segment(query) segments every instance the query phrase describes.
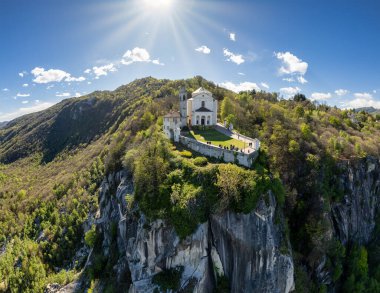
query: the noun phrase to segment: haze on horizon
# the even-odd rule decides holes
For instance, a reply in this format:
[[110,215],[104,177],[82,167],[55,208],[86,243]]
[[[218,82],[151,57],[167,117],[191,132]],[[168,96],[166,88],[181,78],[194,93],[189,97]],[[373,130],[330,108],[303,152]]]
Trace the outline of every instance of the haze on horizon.
[[5,0],[0,2],[0,37],[2,41],[0,48],[0,121],[8,121],[25,114],[44,109],[68,97],[79,96],[97,90],[113,89],[140,77],[151,76],[162,78],[179,79],[200,75],[236,92],[255,89],[280,93],[286,99],[299,92],[314,100],[343,108],[371,107],[380,108],[380,61],[378,57],[380,42],[378,35],[380,28],[380,2],[373,0],[364,3],[357,1],[324,1],[313,2],[298,0],[291,1],[259,0],[252,1],[180,0],[111,0],[106,2],[99,0],[15,1]]

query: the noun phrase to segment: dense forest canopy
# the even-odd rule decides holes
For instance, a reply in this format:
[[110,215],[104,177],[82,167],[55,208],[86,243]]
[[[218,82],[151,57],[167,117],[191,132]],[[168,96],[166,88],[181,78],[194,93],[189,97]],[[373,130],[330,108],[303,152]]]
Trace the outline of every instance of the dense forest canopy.
[[[41,113],[32,114],[16,119],[0,130],[0,291],[41,292],[48,283],[64,284],[72,281],[83,268],[86,259],[75,254],[82,247],[97,247],[97,234],[92,224],[98,207],[97,197],[100,184],[106,175],[124,168],[130,171],[135,187],[134,195],[126,195],[126,200],[132,205],[137,205],[151,219],[162,218],[172,224],[181,238],[191,234],[198,224],[206,220],[210,213],[218,213],[227,209],[245,213],[253,210],[259,198],[272,191],[286,217],[286,232],[290,238],[296,261],[296,288],[299,292],[322,291],[326,288],[317,284],[309,271],[317,258],[327,253],[329,265],[334,272],[334,280],[344,292],[361,292],[370,286],[371,290],[379,290],[380,272],[373,261],[380,253],[376,240],[368,246],[349,245],[345,247],[339,242],[325,239],[324,213],[329,209],[329,203],[341,201],[345,189],[339,182],[340,162],[347,160],[359,161],[366,156],[377,156],[380,152],[380,117],[364,111],[343,110],[313,102],[301,94],[285,100],[274,93],[250,91],[237,94],[222,88],[200,77],[176,81],[148,78],[137,80],[114,91],[95,92],[79,98],[68,99]],[[248,136],[260,139],[262,147],[259,158],[251,170],[202,157],[168,141],[161,133],[162,116],[171,109],[178,110],[178,89],[185,85],[189,93],[202,85],[220,101],[220,120],[231,122],[238,131]],[[111,278],[112,261],[100,259],[98,264],[107,266],[104,272],[95,267],[86,272],[90,278]]]

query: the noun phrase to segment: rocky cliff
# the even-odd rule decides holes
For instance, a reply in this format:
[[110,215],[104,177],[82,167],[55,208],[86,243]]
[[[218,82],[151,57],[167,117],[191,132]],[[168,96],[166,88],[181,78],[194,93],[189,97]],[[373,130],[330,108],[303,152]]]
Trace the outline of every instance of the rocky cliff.
[[[113,268],[118,284],[122,284],[131,292],[152,292],[160,287],[153,282],[154,276],[169,269],[181,268],[180,287],[178,291],[185,290],[189,292],[212,292],[217,286],[221,275],[225,275],[229,281],[231,292],[288,292],[294,289],[293,264],[288,242],[283,232],[280,219],[281,215],[276,212],[276,203],[273,195],[269,194],[266,198],[260,201],[257,208],[249,214],[237,214],[230,212],[212,216],[206,223],[201,224],[193,234],[180,241],[171,225],[161,220],[149,222],[137,208],[133,208],[126,202],[126,195],[134,193],[132,182],[128,172],[124,171],[110,176],[102,183],[99,198],[99,213],[97,221],[97,228],[102,236],[101,252],[108,258],[112,253],[112,243],[116,238],[118,260]],[[112,230],[112,222],[117,225],[116,236]]]
[[340,184],[344,192],[344,199],[340,202],[332,205],[331,216],[335,233],[342,243],[353,242],[361,244],[366,244],[370,239],[375,226],[376,214],[380,203],[379,199],[380,191],[380,164],[379,160],[372,157],[368,157],[358,161],[347,161],[339,163],[342,171],[340,175]]

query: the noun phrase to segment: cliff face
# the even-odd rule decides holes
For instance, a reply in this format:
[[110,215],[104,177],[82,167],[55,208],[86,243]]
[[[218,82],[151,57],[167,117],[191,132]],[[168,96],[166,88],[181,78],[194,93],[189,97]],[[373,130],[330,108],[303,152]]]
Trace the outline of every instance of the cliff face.
[[[330,212],[325,215],[327,220],[326,223],[331,223],[326,232],[326,239],[337,238],[344,246],[348,243],[355,243],[363,245],[367,244],[371,239],[376,224],[376,220],[380,204],[379,198],[380,192],[380,164],[379,160],[372,157],[368,157],[360,160],[339,162],[339,168],[341,171],[339,175],[339,183],[340,187],[344,192],[344,197],[340,202],[332,203]],[[331,273],[326,267],[326,263],[327,257],[324,255],[314,269],[319,283],[334,286],[332,279]]]
[[372,232],[375,226],[376,213],[379,207],[380,183],[380,164],[379,160],[371,157],[368,157],[359,161],[348,161],[340,164],[342,172],[340,176],[340,183],[345,193],[344,198],[341,202],[332,205],[331,216],[335,234],[341,241],[344,244],[350,241],[357,243],[364,244],[370,240]]
[[164,221],[158,220],[149,223],[144,216],[136,209],[130,209],[125,199],[125,195],[133,193],[133,187],[127,172],[122,172],[109,176],[102,184],[99,197],[100,213],[97,223],[103,237],[102,250],[105,256],[110,255],[110,251],[114,237],[109,223],[117,223],[117,232],[116,239],[119,259],[113,269],[119,284],[123,284],[131,292],[152,292],[158,286],[151,282],[154,275],[166,269],[183,267],[181,278],[181,289],[185,289],[189,292],[212,292],[217,286],[217,275],[226,275],[229,281],[232,292],[289,292],[294,288],[293,269],[293,263],[288,243],[283,235],[281,225],[274,222],[282,217],[276,214],[276,203],[274,197],[269,193],[267,202],[263,200],[259,202],[257,209],[246,215],[229,212],[219,215],[212,216],[209,221],[200,225],[196,231],[184,240],[180,240],[171,226]]

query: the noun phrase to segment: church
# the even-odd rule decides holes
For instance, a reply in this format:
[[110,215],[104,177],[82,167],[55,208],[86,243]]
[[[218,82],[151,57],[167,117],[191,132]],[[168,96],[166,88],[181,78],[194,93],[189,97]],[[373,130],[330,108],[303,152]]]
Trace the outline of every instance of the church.
[[218,102],[212,95],[212,93],[201,87],[193,92],[191,98],[189,99],[185,88],[181,88],[179,95],[180,108],[180,112],[171,112],[164,116],[163,121],[163,130],[167,137],[175,141],[179,141],[180,132],[184,127],[201,126],[212,126],[217,124],[217,116]]
[[193,92],[191,98],[187,100],[187,93],[185,88],[181,88],[179,97],[180,99],[180,107],[181,125],[182,127],[187,126],[211,126],[217,124],[217,114],[218,102],[214,97],[213,99],[212,93],[208,91],[202,87]]

